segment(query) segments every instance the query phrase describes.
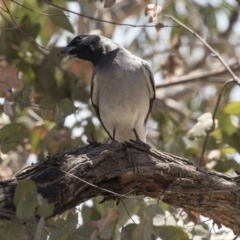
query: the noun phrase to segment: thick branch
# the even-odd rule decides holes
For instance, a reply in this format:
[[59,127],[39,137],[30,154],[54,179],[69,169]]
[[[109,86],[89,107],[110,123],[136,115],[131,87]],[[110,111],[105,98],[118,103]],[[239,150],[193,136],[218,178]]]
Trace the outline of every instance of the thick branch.
[[93,147],[93,146],[62,151],[58,154],[47,157],[40,162],[24,169],[13,178],[7,181],[0,182],[0,217],[4,218],[7,212],[15,212],[15,207],[13,203],[14,191],[19,182],[29,178],[35,181],[38,187],[38,192],[55,205],[54,215],[59,214],[89,199],[100,195],[104,197],[103,201],[124,198],[122,195],[132,198],[139,195],[157,198],[176,207],[180,207],[187,211],[194,211],[212,219],[218,224],[222,224],[230,228],[237,234],[239,233],[240,217],[240,209],[238,209],[238,193],[239,185],[237,181],[238,179],[219,173],[197,168],[187,160],[170,154],[159,151],[146,149],[136,144],[128,143],[124,145],[118,143],[110,145],[106,144]]

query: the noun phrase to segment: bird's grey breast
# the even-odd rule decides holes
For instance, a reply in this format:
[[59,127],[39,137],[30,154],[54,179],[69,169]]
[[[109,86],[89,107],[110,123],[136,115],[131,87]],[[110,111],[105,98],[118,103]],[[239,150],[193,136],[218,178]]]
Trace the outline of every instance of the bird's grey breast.
[[100,98],[104,98],[101,100],[110,107],[125,107],[128,105],[129,112],[133,108],[138,106],[137,103],[141,104],[141,95],[145,95],[145,97],[148,97],[148,92],[146,76],[145,77],[141,60],[127,52],[125,53],[124,51],[119,53],[113,58],[107,58],[107,55],[103,60],[100,65],[96,67],[96,71],[98,84],[99,88]]

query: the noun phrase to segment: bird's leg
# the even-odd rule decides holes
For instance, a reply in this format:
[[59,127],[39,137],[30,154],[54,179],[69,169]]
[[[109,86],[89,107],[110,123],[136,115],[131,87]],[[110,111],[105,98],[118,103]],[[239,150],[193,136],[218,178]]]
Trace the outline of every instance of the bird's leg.
[[116,130],[114,127],[113,131],[113,135],[111,136],[111,140],[112,140],[111,144],[113,144],[118,142],[119,141],[115,140]]
[[96,146],[101,145],[101,143],[96,141],[94,137],[94,135],[92,131],[91,134],[92,140],[87,139],[87,141],[90,145],[91,146]]
[[143,147],[144,147],[148,149],[152,148],[151,147],[151,146],[144,142],[140,139],[135,128],[134,127],[133,131],[135,135],[136,139],[137,140],[131,140],[131,141],[140,145]]
[[116,129],[114,127],[113,132],[113,136],[112,140],[115,141],[115,139]]

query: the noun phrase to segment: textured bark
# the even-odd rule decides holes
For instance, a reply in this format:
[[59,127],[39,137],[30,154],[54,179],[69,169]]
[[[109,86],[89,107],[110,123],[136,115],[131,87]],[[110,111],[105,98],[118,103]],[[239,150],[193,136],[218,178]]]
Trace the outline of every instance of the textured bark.
[[198,168],[187,160],[173,155],[152,149],[149,150],[138,145],[130,143],[124,144],[117,143],[115,144],[106,144],[95,146],[65,150],[55,155],[46,157],[38,163],[28,167],[19,172],[14,178],[0,183],[0,218],[6,217],[6,213],[15,213],[15,208],[13,201],[14,191],[19,182],[29,178],[35,181],[38,187],[38,192],[55,205],[54,215],[59,214],[89,199],[100,195],[103,196],[103,201],[110,200],[117,200],[124,197],[123,195],[130,197],[141,195],[159,199],[176,207],[182,208],[188,212],[192,211],[213,219],[215,223],[224,225],[231,228],[237,235],[239,231],[240,219],[240,213],[238,189],[239,189],[238,177],[232,177],[227,175]]

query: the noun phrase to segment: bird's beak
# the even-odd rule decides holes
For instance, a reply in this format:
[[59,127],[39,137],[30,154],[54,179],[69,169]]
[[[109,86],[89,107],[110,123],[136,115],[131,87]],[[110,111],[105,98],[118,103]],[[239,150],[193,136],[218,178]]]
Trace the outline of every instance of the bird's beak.
[[67,47],[61,50],[58,54],[59,55],[63,55],[68,54],[72,49],[76,49],[75,48],[74,46],[70,46],[68,47]]

